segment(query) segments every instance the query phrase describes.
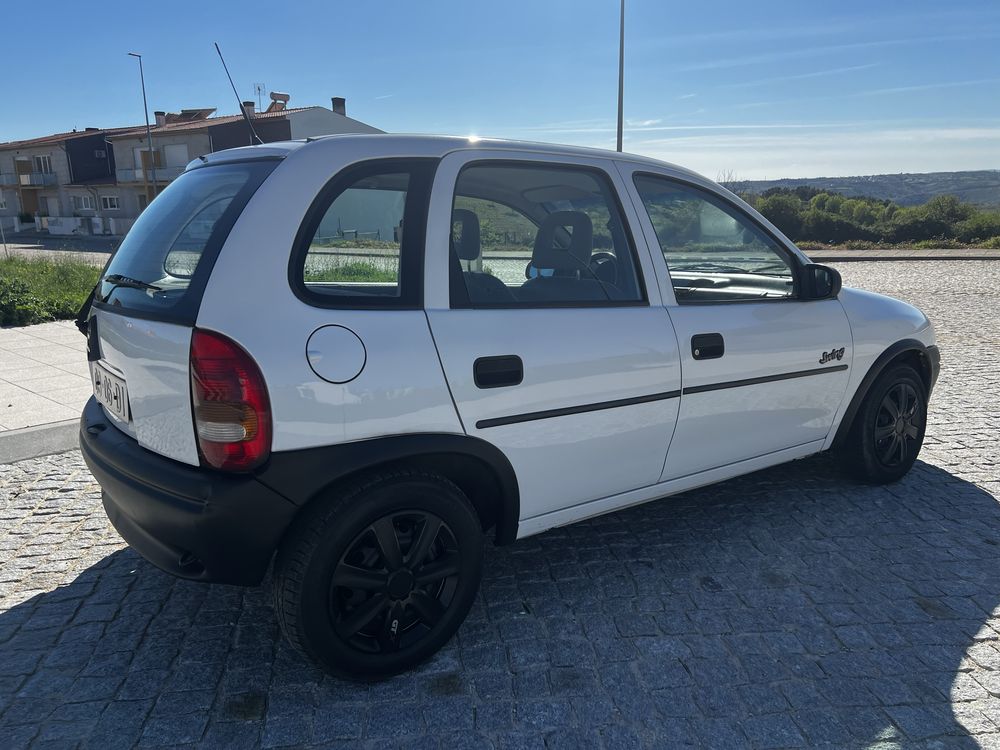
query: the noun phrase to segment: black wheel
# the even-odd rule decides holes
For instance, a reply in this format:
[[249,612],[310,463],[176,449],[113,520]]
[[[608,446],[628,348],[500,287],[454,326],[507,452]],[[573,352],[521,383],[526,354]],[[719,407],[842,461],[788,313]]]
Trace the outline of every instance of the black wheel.
[[910,470],[920,451],[925,433],[927,410],[926,387],[917,372],[909,365],[897,365],[889,369],[876,381],[855,417],[844,453],[846,468],[859,479],[874,483],[886,483],[898,480]]
[[294,646],[333,673],[360,678],[375,678],[403,672],[430,657],[452,637],[468,613],[480,583],[483,549],[480,519],[464,494],[452,483],[437,475],[400,471],[370,477],[302,514],[277,554],[273,587],[276,611],[283,633]]

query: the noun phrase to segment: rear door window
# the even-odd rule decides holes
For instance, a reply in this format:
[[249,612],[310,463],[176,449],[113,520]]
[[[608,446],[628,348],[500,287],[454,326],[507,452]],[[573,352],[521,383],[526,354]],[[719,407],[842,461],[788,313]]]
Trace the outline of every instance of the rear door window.
[[94,298],[106,308],[174,322],[193,323],[209,274],[221,247],[247,202],[277,163],[274,159],[200,167],[184,173],[167,187],[141,214],[110,261]]

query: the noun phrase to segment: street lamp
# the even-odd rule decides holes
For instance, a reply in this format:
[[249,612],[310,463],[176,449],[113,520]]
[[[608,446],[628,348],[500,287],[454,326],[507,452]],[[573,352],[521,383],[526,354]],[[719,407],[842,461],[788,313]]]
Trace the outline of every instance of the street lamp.
[[[142,59],[142,55],[134,52],[129,52],[128,55],[137,58],[139,62],[141,84],[143,100],[147,141],[147,151],[149,155],[149,163],[153,187],[153,197],[155,197],[156,189],[156,180],[154,156],[151,139],[151,134],[143,72]],[[143,172],[145,176],[145,170]]]
[[620,0],[620,29],[618,99],[617,124],[617,151],[622,153],[623,147],[623,95],[624,73],[624,35],[625,13],[625,0]]

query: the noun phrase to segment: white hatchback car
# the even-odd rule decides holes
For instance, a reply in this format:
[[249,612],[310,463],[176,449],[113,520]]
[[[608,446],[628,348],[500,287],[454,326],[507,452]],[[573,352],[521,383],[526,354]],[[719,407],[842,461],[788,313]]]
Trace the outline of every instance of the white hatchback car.
[[81,417],[81,450],[103,490],[106,512],[124,539],[156,566],[186,579],[256,585],[273,564],[274,601],[282,629],[291,643],[335,673],[373,676],[399,672],[429,657],[456,632],[477,594],[486,532],[500,545],[561,525],[836,448],[855,474],[871,482],[895,481],[910,469],[922,444],[928,399],[940,365],[932,325],[918,309],[884,296],[841,287],[837,271],[811,263],[787,238],[739,198],[696,174],[661,162],[620,153],[533,144],[445,137],[346,135],[223,151],[199,158],[145,210],[111,260],[80,323],[87,333],[95,393]]

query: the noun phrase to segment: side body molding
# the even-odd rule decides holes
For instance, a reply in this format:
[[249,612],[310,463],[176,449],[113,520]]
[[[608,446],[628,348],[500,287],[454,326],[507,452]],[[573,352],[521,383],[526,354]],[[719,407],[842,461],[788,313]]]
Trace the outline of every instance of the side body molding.
[[940,359],[940,354],[937,346],[928,346],[916,339],[903,339],[891,345],[875,360],[858,387],[840,423],[831,448],[840,448],[846,440],[857,412],[875,381],[888,365],[902,355],[912,351],[918,355],[920,365],[918,369],[928,386],[928,397],[932,391],[938,375]]
[[520,511],[519,488],[515,472],[508,459],[498,448],[483,440],[459,434],[433,433],[416,433],[390,436],[320,447],[274,453],[257,475],[260,482],[284,496],[295,505],[303,506],[333,486],[370,470],[392,467],[412,467],[435,472],[445,476],[461,488],[474,504],[486,528],[495,526],[495,540],[498,545],[512,544],[517,538]]

